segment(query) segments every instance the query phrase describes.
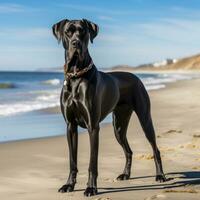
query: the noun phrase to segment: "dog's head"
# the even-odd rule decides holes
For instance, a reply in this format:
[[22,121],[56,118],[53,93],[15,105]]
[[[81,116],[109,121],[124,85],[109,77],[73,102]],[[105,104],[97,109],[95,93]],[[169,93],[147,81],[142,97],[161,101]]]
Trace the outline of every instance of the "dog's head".
[[84,59],[85,55],[88,51],[88,46],[89,40],[93,43],[93,39],[97,36],[98,32],[98,26],[92,22],[89,21],[85,19],[81,20],[71,20],[65,19],[53,25],[52,29],[54,35],[60,43],[61,40],[66,51],[66,57],[68,66],[69,65],[74,65],[72,66],[79,64],[76,62],[82,62]]

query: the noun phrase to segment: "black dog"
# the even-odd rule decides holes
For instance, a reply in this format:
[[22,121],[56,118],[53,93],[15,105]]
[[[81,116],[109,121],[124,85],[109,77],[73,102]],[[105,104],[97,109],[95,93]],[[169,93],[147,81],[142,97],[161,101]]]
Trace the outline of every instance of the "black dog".
[[98,157],[99,133],[99,124],[111,111],[113,114],[113,123],[115,135],[117,140],[124,150],[126,161],[125,167],[123,173],[117,177],[118,180],[126,180],[130,178],[132,159],[132,152],[129,146],[126,135],[129,120],[133,111],[135,111],[139,119],[145,134],[153,149],[156,171],[156,181],[162,182],[166,180],[162,167],[160,153],[156,144],[156,140],[150,112],[150,101],[147,93],[141,81],[133,74],[125,72],[117,72],[105,73],[98,71],[93,63],[88,51],[89,38],[92,43],[98,32],[98,26],[87,20],[70,20],[64,19],[53,26],[53,33],[58,40],[62,41],[65,51],[65,63],[64,67],[65,79],[61,94],[61,110],[67,124],[67,136],[69,149],[70,165],[70,171],[67,183],[60,188],[58,192],[73,192],[76,181],[77,169],[77,125],[88,129],[90,141],[90,155],[89,174],[87,187],[84,193],[87,196],[97,195]]

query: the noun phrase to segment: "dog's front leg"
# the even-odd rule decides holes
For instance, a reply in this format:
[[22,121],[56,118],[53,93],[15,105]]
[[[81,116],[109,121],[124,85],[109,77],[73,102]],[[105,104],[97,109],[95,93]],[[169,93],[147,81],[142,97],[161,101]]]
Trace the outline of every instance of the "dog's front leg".
[[98,167],[98,157],[99,139],[99,124],[98,127],[94,128],[93,127],[90,131],[89,129],[90,147],[90,160],[88,172],[89,172],[87,187],[84,193],[85,196],[92,196],[97,194],[97,185]]
[[63,193],[66,192],[72,192],[76,183],[76,176],[78,171],[77,166],[77,146],[78,140],[77,129],[77,125],[72,123],[68,123],[67,128],[67,137],[69,150],[70,166],[70,171],[68,179],[66,184],[62,186],[59,190],[59,192]]

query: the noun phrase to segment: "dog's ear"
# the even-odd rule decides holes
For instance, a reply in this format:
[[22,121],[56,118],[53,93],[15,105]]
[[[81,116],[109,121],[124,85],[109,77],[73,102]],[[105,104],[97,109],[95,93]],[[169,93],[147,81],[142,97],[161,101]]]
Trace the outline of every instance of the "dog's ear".
[[69,20],[67,19],[65,19],[57,23],[52,26],[52,30],[54,35],[58,41],[59,43],[61,41],[63,34],[65,24],[69,22]]
[[92,44],[93,43],[93,39],[97,36],[99,29],[98,25],[88,20],[85,19],[81,20],[85,23],[88,28],[90,36],[90,40]]

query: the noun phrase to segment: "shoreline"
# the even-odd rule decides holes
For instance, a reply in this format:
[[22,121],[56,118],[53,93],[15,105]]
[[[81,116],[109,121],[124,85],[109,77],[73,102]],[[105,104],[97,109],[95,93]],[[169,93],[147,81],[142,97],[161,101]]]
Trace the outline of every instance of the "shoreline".
[[[31,141],[42,140],[48,139],[59,138],[64,137],[62,136],[66,137],[66,133],[61,134],[55,135],[44,136],[32,138],[28,138],[20,139],[5,141],[0,141],[0,146],[6,144],[14,143],[23,142]],[[100,126],[100,128],[103,128],[107,126],[111,125],[111,122],[102,122]],[[79,129],[78,133],[79,135],[83,134],[87,134],[87,130],[86,129],[82,129],[81,132]]]

